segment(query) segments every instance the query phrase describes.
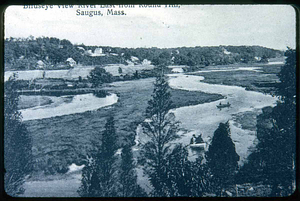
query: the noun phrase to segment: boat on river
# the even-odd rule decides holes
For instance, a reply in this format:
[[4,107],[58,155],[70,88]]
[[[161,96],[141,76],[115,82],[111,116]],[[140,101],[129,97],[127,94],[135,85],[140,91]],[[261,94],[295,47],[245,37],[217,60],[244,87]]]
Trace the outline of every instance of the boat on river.
[[190,147],[194,150],[204,150],[206,148],[207,144],[203,141],[202,136],[202,134],[201,134],[197,137],[196,137],[195,133],[191,139],[190,143]]
[[221,101],[219,105],[217,105],[217,108],[221,109],[222,108],[230,107],[232,105],[228,102],[227,104],[222,104]]

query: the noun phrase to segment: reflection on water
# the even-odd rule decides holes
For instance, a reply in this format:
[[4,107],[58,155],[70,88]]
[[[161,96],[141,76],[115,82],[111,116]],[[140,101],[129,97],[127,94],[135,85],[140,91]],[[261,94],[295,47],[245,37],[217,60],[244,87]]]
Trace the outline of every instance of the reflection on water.
[[[63,102],[59,104],[54,103],[42,106],[38,106],[31,108],[25,109],[19,111],[21,112],[23,117],[23,121],[37,119],[49,118],[52,117],[72,114],[85,112],[88,111],[94,110],[107,106],[111,105],[117,102],[118,98],[116,94],[111,94],[103,98],[99,98],[95,96],[91,93],[87,94],[85,94],[77,95],[73,96],[72,101],[68,102]],[[62,98],[64,97],[59,97]]]

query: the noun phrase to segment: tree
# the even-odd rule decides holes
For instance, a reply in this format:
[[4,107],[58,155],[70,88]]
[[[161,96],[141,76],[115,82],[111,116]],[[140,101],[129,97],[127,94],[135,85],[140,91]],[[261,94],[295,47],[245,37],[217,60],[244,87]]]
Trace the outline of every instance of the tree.
[[236,152],[235,145],[232,141],[230,134],[229,122],[224,123],[220,123],[218,129],[214,133],[211,144],[209,147],[208,152],[206,152],[206,158],[208,167],[212,175],[211,180],[214,192],[220,196],[223,188],[227,187],[228,185],[232,184],[234,177],[233,177],[238,167],[239,156]]
[[182,196],[188,197],[192,195],[193,181],[192,163],[188,160],[188,153],[187,149],[180,144],[175,146],[171,153],[167,155],[166,160],[166,174],[162,175],[164,176],[165,184],[167,187],[167,196],[171,197],[175,197]]
[[121,189],[122,197],[146,197],[147,195],[143,189],[137,184],[137,177],[135,169],[135,166],[132,153],[131,146],[127,145],[125,145],[122,150],[121,159],[121,172],[120,177]]
[[88,75],[88,80],[92,83],[92,87],[96,87],[100,86],[104,83],[110,83],[112,80],[112,75],[110,73],[106,72],[104,68],[97,66],[96,68],[91,71],[89,77]]
[[202,163],[203,157],[199,157],[193,162],[188,159],[188,152],[187,148],[180,144],[175,146],[171,153],[167,156],[166,171],[165,179],[168,187],[170,197],[178,196],[182,197],[202,197],[204,192],[207,191],[207,175],[206,165]]
[[171,64],[171,54],[169,52],[165,51],[163,51],[163,52],[159,54],[156,58],[152,60],[153,65],[157,66],[161,71],[163,73],[167,70],[167,66]]
[[171,142],[177,138],[178,138],[177,131],[178,133],[178,122],[176,122],[174,114],[169,112],[172,107],[172,103],[170,99],[169,85],[163,76],[157,77],[154,85],[154,89],[152,99],[148,102],[148,106],[146,110],[146,114],[147,120],[142,123],[143,132],[150,140],[143,145],[142,155],[146,160],[145,171],[150,178],[151,185],[154,187],[154,196],[167,196],[169,191],[167,188],[166,181],[164,180],[166,172],[166,161],[167,155],[170,151]]
[[294,103],[296,100],[296,54],[296,50],[295,50],[288,48],[288,49],[285,53],[286,58],[285,65],[281,67],[281,71],[279,72],[278,76],[280,80],[280,83],[277,90],[277,94],[281,99],[281,100],[287,104],[290,104],[295,105]]
[[121,74],[122,74],[123,71],[121,67],[118,68],[118,73]]
[[[278,76],[281,81],[277,88],[276,94],[278,95],[279,99],[276,106],[269,112],[265,111],[258,117],[258,121],[267,121],[269,126],[258,124],[257,127],[257,133],[258,143],[254,152],[249,155],[248,160],[249,162],[242,168],[241,173],[242,177],[250,178],[252,182],[257,182],[261,181],[266,185],[271,185],[272,189],[271,196],[287,196],[292,194],[294,190],[295,182],[296,132],[296,50],[288,49],[284,55],[287,56],[285,65],[282,68]],[[250,169],[252,171],[246,171]]]
[[139,74],[137,70],[136,70],[133,76],[135,80],[136,79],[139,79]]
[[114,121],[113,117],[109,117],[105,125],[105,129],[102,136],[102,143],[96,155],[94,156],[95,160],[91,163],[84,167],[82,175],[82,180],[81,185],[78,191],[81,197],[114,197],[119,195],[118,190],[119,186],[117,176],[116,161],[117,159],[115,155],[117,148],[116,142],[117,138],[114,125]]
[[4,174],[5,189],[6,193],[12,196],[18,196],[24,192],[23,184],[26,176],[30,174],[32,170],[32,144],[31,139],[26,127],[22,122],[22,118],[21,114],[18,110],[18,104],[19,96],[15,90],[19,88],[17,80],[15,74],[14,76],[9,78],[9,79],[4,85],[5,89],[4,100],[4,158],[5,176]]
[[289,48],[285,53],[286,58],[285,65],[281,67],[281,70],[278,76],[281,82],[278,87],[277,94],[280,99],[273,111],[272,115],[273,119],[272,121],[274,126],[272,130],[273,132],[274,140],[272,144],[277,146],[271,151],[274,153],[271,157],[277,156],[273,161],[269,161],[269,166],[271,170],[272,175],[269,179],[272,184],[272,196],[287,196],[293,193],[295,184],[295,180],[296,148],[296,87],[296,50]]

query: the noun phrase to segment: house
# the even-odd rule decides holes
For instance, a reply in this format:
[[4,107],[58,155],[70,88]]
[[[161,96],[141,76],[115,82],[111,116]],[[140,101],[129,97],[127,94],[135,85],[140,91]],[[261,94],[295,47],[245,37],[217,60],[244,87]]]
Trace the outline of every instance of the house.
[[86,50],[85,53],[86,55],[90,56],[94,55],[93,54],[92,50]]
[[259,57],[256,56],[254,57],[256,61],[259,61],[263,58]]
[[131,61],[134,62],[138,61],[140,59],[134,56],[131,56]]
[[72,66],[76,65],[76,62],[73,58],[69,58],[65,61],[67,62],[69,66],[74,67]]
[[104,56],[107,54],[103,54],[103,52],[102,48],[96,48],[93,53],[91,50],[88,50],[88,55],[94,57],[100,56]]
[[152,62],[146,59],[145,58],[142,62],[142,65],[150,65],[151,63]]
[[223,53],[227,55],[231,54],[231,52],[227,51],[224,47],[223,49]]
[[94,50],[94,54],[99,55],[103,53],[103,52],[102,48],[97,48]]
[[79,46],[80,47],[76,47],[80,50],[86,51],[85,50],[84,48]]
[[45,63],[41,60],[39,60],[38,62],[37,60],[36,67],[39,68],[44,68],[45,67]]

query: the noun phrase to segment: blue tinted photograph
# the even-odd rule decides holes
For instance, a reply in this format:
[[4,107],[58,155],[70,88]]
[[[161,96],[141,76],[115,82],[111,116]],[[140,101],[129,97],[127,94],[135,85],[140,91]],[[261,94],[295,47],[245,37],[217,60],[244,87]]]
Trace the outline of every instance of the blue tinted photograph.
[[4,87],[4,135],[4,190],[8,197],[95,197],[285,197],[294,195],[296,188],[296,13],[294,7],[287,5],[160,5],[23,5],[7,7],[4,13],[4,66],[2,79]]

